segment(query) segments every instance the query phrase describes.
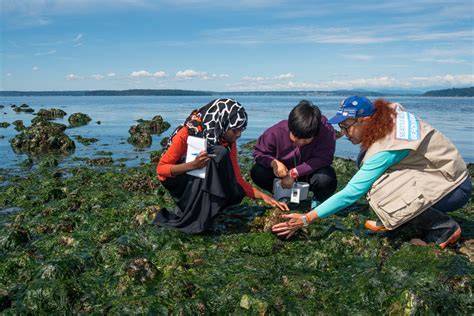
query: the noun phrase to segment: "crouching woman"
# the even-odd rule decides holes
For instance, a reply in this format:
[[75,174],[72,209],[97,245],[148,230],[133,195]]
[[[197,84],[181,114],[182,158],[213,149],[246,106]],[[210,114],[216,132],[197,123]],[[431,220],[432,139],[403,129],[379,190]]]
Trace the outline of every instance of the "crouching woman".
[[364,97],[352,96],[343,101],[335,117],[328,121],[332,124],[338,124],[342,131],[353,144],[360,144],[361,149],[357,161],[359,170],[350,181],[345,188],[306,214],[292,214],[284,215],[289,221],[274,226],[273,231],[280,235],[289,237],[297,230],[303,226],[333,214],[357,201],[363,194],[367,193],[367,200],[378,217],[377,221],[371,220],[365,222],[365,228],[379,232],[395,229],[406,223],[413,224],[425,232],[422,239],[415,238],[410,241],[414,244],[423,245],[434,242],[442,248],[457,242],[461,235],[461,229],[458,223],[446,213],[462,207],[468,202],[472,188],[466,165],[456,147],[440,132],[404,109],[400,104],[388,102],[382,99],[372,102]]
[[[231,99],[217,99],[198,109],[193,111],[183,124],[178,127],[171,136],[157,167],[157,173],[162,184],[169,192],[176,205],[173,212],[163,209],[158,213],[154,223],[160,226],[175,228],[187,233],[202,233],[210,227],[213,218],[228,206],[240,203],[245,196],[263,200],[267,205],[276,206],[284,210],[288,210],[287,205],[276,200],[253,187],[242,178],[238,163],[236,141],[247,126],[247,114],[242,105]],[[207,139],[207,150],[200,152],[193,161],[185,162],[187,150],[187,141],[189,136]],[[188,171],[200,169],[206,166],[205,179],[187,174]]]

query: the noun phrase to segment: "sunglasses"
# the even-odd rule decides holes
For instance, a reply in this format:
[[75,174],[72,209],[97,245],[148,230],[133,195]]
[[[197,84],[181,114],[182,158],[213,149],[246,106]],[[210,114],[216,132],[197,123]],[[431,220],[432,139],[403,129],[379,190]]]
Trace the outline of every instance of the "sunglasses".
[[342,125],[340,122],[338,125],[341,130],[341,132],[347,133],[348,129],[354,125],[359,121],[355,120],[352,124],[346,125]]

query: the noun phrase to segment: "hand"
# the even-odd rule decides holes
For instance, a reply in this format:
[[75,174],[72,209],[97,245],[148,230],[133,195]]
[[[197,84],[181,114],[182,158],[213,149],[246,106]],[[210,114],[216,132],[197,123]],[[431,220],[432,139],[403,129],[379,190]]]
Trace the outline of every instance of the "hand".
[[281,216],[284,218],[289,219],[288,221],[277,224],[272,227],[272,232],[277,234],[279,236],[285,236],[286,239],[290,238],[293,234],[304,226],[304,223],[302,217],[307,215],[306,214],[294,213],[290,214],[286,214]]
[[282,177],[281,184],[282,188],[287,189],[293,188],[292,187],[295,181],[291,176],[288,175],[283,178]]
[[281,162],[275,159],[271,162],[271,165],[273,169],[274,175],[279,178],[282,178],[288,175],[288,170],[286,166]]
[[207,165],[210,158],[208,155],[207,151],[201,151],[191,163],[192,170],[196,169],[200,169],[206,166]]
[[289,211],[289,209],[286,203],[282,202],[280,202],[276,200],[270,196],[263,193],[262,192],[262,197],[261,197],[264,202],[265,203],[270,206],[273,207],[277,207],[284,211]]

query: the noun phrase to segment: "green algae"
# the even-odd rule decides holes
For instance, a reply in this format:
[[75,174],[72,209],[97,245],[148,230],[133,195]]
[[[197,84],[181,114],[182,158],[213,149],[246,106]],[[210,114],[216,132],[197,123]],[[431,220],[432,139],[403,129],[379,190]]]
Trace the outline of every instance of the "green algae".
[[[152,225],[153,217],[163,207],[172,207],[172,200],[155,176],[154,164],[146,164],[140,167],[126,168],[112,165],[98,168],[80,167],[61,169],[52,165],[24,175],[2,173],[2,181],[8,184],[0,187],[0,208],[21,207],[22,211],[0,215],[0,309],[5,314],[293,314],[391,314],[395,315],[438,314],[469,314],[473,313],[472,294],[473,264],[455,248],[441,250],[435,246],[417,247],[408,243],[413,231],[407,228],[380,235],[366,232],[363,228],[364,220],[374,216],[364,201],[336,215],[313,224],[288,241],[282,240],[269,232],[272,221],[278,221],[277,211],[266,208],[261,202],[245,199],[241,205],[231,207],[217,217],[211,231],[205,234],[192,236],[168,229],[160,229]],[[355,171],[353,161],[338,159],[334,162],[341,188]],[[452,215],[463,225],[473,221],[472,202]],[[250,167],[249,146],[242,147],[241,165],[245,177]],[[474,238],[473,230],[463,230],[462,246]],[[294,211],[306,211],[309,203],[291,206]]]

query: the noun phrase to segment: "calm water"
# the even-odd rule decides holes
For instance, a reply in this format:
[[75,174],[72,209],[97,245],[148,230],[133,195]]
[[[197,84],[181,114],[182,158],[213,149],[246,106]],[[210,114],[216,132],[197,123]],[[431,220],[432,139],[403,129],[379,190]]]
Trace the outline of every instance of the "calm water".
[[[149,160],[149,152],[160,148],[159,142],[162,137],[168,136],[177,125],[181,123],[193,109],[205,104],[214,98],[209,96],[171,97],[62,97],[0,97],[0,104],[6,105],[4,109],[0,109],[0,122],[11,122],[22,119],[27,127],[34,115],[28,114],[17,114],[10,108],[10,104],[20,105],[25,102],[37,111],[41,108],[61,108],[68,114],[64,119],[58,119],[54,122],[67,124],[67,118],[71,113],[80,112],[88,114],[92,119],[89,125],[65,130],[69,136],[76,135],[99,138],[98,142],[88,146],[84,146],[77,142],[74,154],[61,160],[62,165],[78,164],[70,159],[76,157],[94,157],[97,151],[113,151],[113,159],[128,158],[127,165],[135,165]],[[450,138],[458,148],[466,162],[474,162],[474,141],[473,122],[474,98],[392,97],[388,100],[399,102],[411,112],[421,117]],[[287,117],[290,109],[302,99],[298,96],[237,96],[237,100],[244,105],[249,115],[248,127],[238,142],[242,143],[257,138],[266,128]],[[170,129],[159,136],[154,136],[151,148],[139,151],[126,142],[129,135],[127,130],[139,119],[149,119],[159,114],[172,125]],[[0,142],[0,168],[16,168],[20,162],[28,157],[23,154],[16,154],[12,151],[9,141],[17,132],[12,125],[5,129],[0,129],[0,135],[6,136]],[[324,115],[331,116],[336,112],[341,97],[306,97],[321,108]],[[355,158],[359,149],[344,138],[337,141],[336,156]],[[100,126],[95,122],[101,121]]]

